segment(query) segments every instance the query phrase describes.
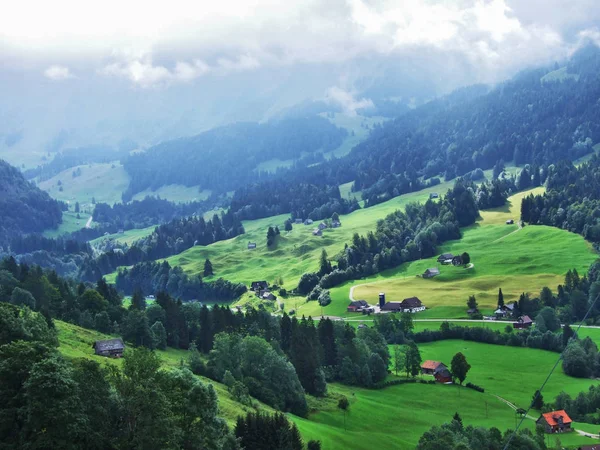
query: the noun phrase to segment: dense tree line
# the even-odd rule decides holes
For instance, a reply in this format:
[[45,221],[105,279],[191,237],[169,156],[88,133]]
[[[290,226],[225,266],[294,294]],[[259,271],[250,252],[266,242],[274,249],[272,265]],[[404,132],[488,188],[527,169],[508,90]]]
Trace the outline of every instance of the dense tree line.
[[521,220],[534,225],[540,224],[553,226],[580,234],[588,240],[598,244],[600,239],[600,157],[594,155],[589,162],[582,164],[578,167],[569,162],[561,162],[548,168],[547,187],[547,192],[542,195],[530,195],[522,200],[521,209]]
[[117,275],[115,285],[121,291],[127,294],[132,294],[135,290],[139,289],[146,293],[154,293],[163,291],[184,300],[217,301],[232,301],[246,292],[246,285],[233,283],[221,278],[211,282],[204,282],[200,275],[187,275],[179,266],[171,267],[167,261],[159,262],[150,261],[137,264],[132,267],[120,270]]
[[164,224],[177,218],[186,217],[195,215],[200,216],[209,209],[210,201],[200,201],[184,203],[177,203],[151,196],[148,196],[141,201],[135,200],[128,203],[119,203],[112,205],[101,203],[96,204],[93,215],[93,220],[99,225],[95,231],[82,233],[85,240],[92,239],[101,235],[105,232],[115,233],[119,230],[127,230],[135,228],[143,228],[160,224]]
[[0,160],[0,247],[7,247],[11,239],[26,233],[42,232],[47,229],[56,228],[62,221],[62,212],[65,205],[53,199],[45,192],[36,187],[25,179],[19,170],[3,160]]
[[277,159],[281,160],[298,159],[304,153],[327,152],[335,149],[341,144],[347,133],[344,129],[334,126],[330,121],[318,116],[291,118],[263,124],[253,123],[239,123],[213,129],[193,137],[164,142],[141,153],[129,156],[122,162],[132,181],[123,198],[127,201],[136,193],[149,188],[153,189],[170,184],[196,185],[220,193],[231,191],[261,178],[269,178],[269,172],[260,173],[255,170],[261,162]]
[[[135,242],[130,246],[123,246],[112,240],[105,240],[95,246],[101,252],[97,257],[87,259],[81,266],[79,275],[81,279],[89,281],[96,280],[109,273],[116,271],[118,267],[134,265],[138,263],[156,260],[180,253],[196,245],[207,245],[221,240],[228,239],[244,233],[244,229],[237,217],[229,213],[222,213],[220,218],[215,214],[211,220],[206,220],[202,217],[193,216],[188,218],[176,219],[157,227],[150,235]],[[160,288],[152,291],[164,290]]]
[[542,430],[537,430],[535,435],[528,429],[523,429],[513,435],[513,430],[508,430],[503,433],[498,429],[494,427],[488,429],[481,427],[465,426],[456,412],[451,421],[440,426],[435,426],[422,435],[417,446],[417,450],[436,450],[444,448],[451,448],[469,450],[483,449],[492,450],[508,449],[513,450],[546,450],[545,438]]
[[599,424],[600,420],[598,413],[600,409],[600,386],[591,385],[587,392],[580,392],[574,399],[567,392],[561,392],[556,398],[554,404],[547,406],[557,409],[564,409],[572,420],[580,422]]

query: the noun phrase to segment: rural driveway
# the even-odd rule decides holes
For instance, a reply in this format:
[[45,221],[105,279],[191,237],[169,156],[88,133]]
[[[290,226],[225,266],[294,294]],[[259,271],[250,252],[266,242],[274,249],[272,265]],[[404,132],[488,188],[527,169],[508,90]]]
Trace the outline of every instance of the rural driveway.
[[92,216],[90,216],[85,226],[85,228],[91,228],[92,218]]

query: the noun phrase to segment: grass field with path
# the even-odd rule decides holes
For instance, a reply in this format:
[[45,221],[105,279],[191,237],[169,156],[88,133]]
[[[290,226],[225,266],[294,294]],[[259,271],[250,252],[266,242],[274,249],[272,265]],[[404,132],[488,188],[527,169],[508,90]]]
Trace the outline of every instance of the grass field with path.
[[64,211],[62,214],[62,222],[57,229],[48,229],[44,231],[43,235],[48,238],[54,238],[62,235],[66,233],[70,233],[78,230],[84,228],[89,218],[90,218],[90,214],[82,212],[79,214],[80,218],[77,218],[77,213],[70,211]]

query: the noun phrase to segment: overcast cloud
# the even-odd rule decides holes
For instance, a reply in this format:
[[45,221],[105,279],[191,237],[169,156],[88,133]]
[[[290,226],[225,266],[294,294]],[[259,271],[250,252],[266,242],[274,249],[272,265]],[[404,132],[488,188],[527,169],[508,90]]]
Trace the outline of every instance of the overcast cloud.
[[51,2],[22,0],[18,2],[4,2],[0,12],[0,53],[9,68],[16,70],[37,70],[52,79],[69,79],[75,70],[83,76],[121,77],[142,88],[188,82],[211,73],[221,75],[269,66],[342,62],[367,55],[411,55],[429,51],[450,52],[466,59],[477,71],[477,81],[496,81],[527,65],[566,58],[584,38],[597,39],[600,10],[595,1],[529,0],[459,0],[455,1],[401,0],[339,0],[288,2],[268,0],[173,1],[109,0],[93,3],[76,0],[55,0]]

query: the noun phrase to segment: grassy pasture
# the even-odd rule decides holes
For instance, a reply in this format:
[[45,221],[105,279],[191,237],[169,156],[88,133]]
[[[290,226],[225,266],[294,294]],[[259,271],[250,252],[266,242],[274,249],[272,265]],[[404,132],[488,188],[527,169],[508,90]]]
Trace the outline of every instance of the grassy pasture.
[[[73,204],[78,201],[80,204],[91,203],[93,197],[98,203],[102,202],[110,204],[121,202],[121,195],[127,188],[129,184],[129,177],[122,165],[116,163],[97,163],[70,168],[47,180],[40,182],[38,186],[50,194],[53,198]],[[73,177],[72,173],[79,169],[81,170],[81,176]],[[59,190],[58,180],[62,182],[63,192]]]
[[119,243],[124,244],[131,245],[136,241],[145,237],[151,234],[155,230],[156,226],[151,226],[146,228],[140,229],[136,229],[126,230],[121,234],[117,233],[106,236],[102,236],[91,241],[90,242],[91,244],[95,244],[109,238],[119,242]]
[[43,235],[48,238],[52,238],[60,236],[66,233],[70,233],[84,228],[91,214],[81,212],[79,220],[77,217],[77,213],[70,211],[64,211],[62,214],[62,222],[57,229],[48,229],[44,231]]

